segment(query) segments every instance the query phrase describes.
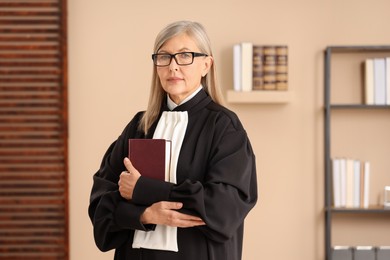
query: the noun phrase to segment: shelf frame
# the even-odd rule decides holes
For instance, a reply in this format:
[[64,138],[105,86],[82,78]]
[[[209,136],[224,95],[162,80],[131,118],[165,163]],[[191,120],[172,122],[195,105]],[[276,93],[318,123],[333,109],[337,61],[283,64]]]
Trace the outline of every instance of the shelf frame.
[[390,214],[390,208],[385,208],[382,206],[371,206],[368,208],[336,208],[334,207],[326,208],[326,211],[329,211],[335,214],[336,213],[360,213],[364,214],[371,213],[377,213]]
[[324,121],[325,119],[324,128],[324,159],[325,173],[324,175],[325,187],[324,191],[325,205],[324,215],[325,219],[325,260],[332,260],[331,252],[332,246],[331,236],[332,214],[351,213],[371,213],[386,214],[390,213],[390,210],[377,207],[373,207],[366,209],[362,209],[358,208],[354,209],[348,208],[332,208],[331,183],[331,160],[330,156],[331,146],[330,142],[331,134],[330,136],[331,122],[331,110],[336,109],[390,109],[390,105],[376,105],[354,104],[331,104],[331,58],[333,53],[343,53],[376,52],[390,52],[390,45],[362,46],[329,46],[325,49],[324,54]]

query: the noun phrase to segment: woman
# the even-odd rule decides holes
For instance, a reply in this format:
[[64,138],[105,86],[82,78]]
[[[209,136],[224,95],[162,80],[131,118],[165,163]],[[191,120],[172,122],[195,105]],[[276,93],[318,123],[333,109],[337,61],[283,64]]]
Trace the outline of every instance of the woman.
[[[180,21],[169,25],[160,32],[156,39],[152,57],[154,65],[149,103],[146,111],[137,113],[118,138],[108,149],[97,172],[93,178],[94,182],[90,198],[89,215],[93,223],[95,242],[101,251],[116,249],[115,259],[174,260],[241,260],[243,237],[243,228],[244,218],[257,202],[257,188],[255,158],[246,133],[236,115],[221,105],[222,101],[220,90],[216,85],[214,61],[209,41],[203,26],[196,22]],[[171,169],[174,173],[165,181],[143,177],[128,159],[128,141],[132,138],[160,138],[172,140],[172,162]]]

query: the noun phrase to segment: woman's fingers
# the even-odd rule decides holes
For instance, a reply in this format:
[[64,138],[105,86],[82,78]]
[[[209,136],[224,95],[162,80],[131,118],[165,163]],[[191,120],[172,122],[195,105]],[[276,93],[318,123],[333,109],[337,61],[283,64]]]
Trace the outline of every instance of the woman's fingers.
[[144,214],[142,217],[143,223],[154,224],[160,224],[177,227],[185,228],[203,225],[206,223],[199,217],[183,213],[177,212],[178,209],[182,208],[182,203],[178,202],[171,202],[163,201],[154,204],[145,210]]
[[126,157],[123,162],[127,170],[121,173],[118,181],[119,191],[122,197],[129,200],[132,199],[133,193],[136,183],[138,180],[140,176],[140,174],[137,169],[135,169],[130,160]]
[[120,175],[119,182],[118,180],[119,191],[122,197],[126,199],[130,200],[132,195],[132,188],[130,182],[130,173],[126,172],[122,172]]

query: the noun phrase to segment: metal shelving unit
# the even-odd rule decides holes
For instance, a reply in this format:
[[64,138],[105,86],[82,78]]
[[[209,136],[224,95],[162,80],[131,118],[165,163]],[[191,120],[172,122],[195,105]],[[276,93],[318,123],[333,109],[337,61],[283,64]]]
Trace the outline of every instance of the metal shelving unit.
[[332,208],[332,189],[331,176],[332,172],[331,165],[331,112],[335,110],[356,110],[357,112],[360,110],[374,110],[384,110],[390,109],[390,105],[365,105],[363,102],[354,104],[333,104],[331,101],[331,64],[332,54],[337,53],[358,53],[367,52],[371,53],[380,52],[389,52],[390,57],[390,46],[328,46],[325,51],[325,74],[324,81],[325,85],[324,90],[324,144],[325,180],[325,206],[324,210],[325,218],[325,260],[332,260],[331,251],[332,253],[332,236],[331,232],[332,224],[332,216],[335,214],[379,214],[390,214],[390,210],[377,206],[371,207],[367,209],[356,208]]

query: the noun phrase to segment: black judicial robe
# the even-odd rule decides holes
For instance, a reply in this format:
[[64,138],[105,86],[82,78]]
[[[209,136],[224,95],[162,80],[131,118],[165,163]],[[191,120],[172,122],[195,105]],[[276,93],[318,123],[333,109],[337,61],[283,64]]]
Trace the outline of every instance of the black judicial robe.
[[[137,113],[118,138],[108,149],[103,158],[100,168],[93,177],[93,185],[90,198],[89,215],[93,224],[95,243],[101,251],[115,250],[115,259],[152,260],[240,260],[242,253],[244,219],[257,202],[257,187],[255,157],[250,142],[244,129],[237,116],[231,111],[213,102],[205,91],[201,90],[192,99],[177,107],[173,111],[188,111],[188,123],[177,166],[177,184],[147,178],[141,176],[136,185],[132,200],[128,201],[122,198],[118,190],[118,182],[120,173],[125,170],[123,159],[128,155],[128,138],[152,138],[157,122],[152,127],[147,136],[137,129],[142,112]],[[143,225],[139,219],[145,208],[158,201],[175,201],[183,203],[183,212],[198,215],[205,221],[206,225],[192,228],[177,228],[177,237],[179,252],[132,248],[134,230],[152,231],[155,225]],[[161,111],[168,110],[165,104]]]

